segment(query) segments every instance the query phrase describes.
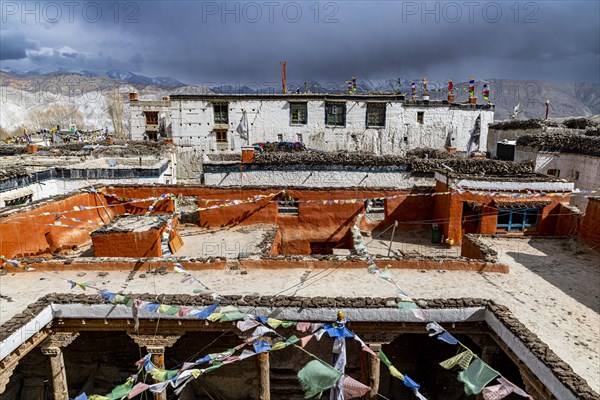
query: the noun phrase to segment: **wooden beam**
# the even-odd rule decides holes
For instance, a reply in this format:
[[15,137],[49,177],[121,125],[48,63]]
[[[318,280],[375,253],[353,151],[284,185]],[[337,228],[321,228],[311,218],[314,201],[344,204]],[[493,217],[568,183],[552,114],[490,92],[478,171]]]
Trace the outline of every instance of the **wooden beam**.
[[258,355],[259,382],[259,400],[270,400],[270,366],[269,353],[263,352]]
[[4,393],[11,377],[20,360],[28,354],[31,350],[35,348],[47,338],[49,334],[47,330],[45,329],[38,332],[24,342],[10,354],[2,360],[0,362],[0,394]]
[[519,369],[520,374],[526,386],[526,390],[531,392],[532,388],[536,393],[527,393],[537,400],[556,400],[556,398],[539,380],[526,365],[508,346],[503,340],[490,329],[489,335],[510,359]]

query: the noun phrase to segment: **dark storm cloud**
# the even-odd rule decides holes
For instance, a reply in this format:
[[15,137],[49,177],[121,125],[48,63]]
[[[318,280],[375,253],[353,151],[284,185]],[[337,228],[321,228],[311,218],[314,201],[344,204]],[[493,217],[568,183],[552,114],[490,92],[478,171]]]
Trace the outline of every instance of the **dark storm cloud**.
[[[297,81],[312,80],[342,82],[354,75],[366,79],[401,78],[414,79],[427,75],[432,79],[444,80],[449,77],[460,80],[473,76],[572,81],[599,81],[600,57],[599,23],[600,19],[600,2],[551,1],[525,2],[481,2],[340,1],[336,2],[167,2],[138,2],[131,23],[124,23],[125,13],[121,12],[118,23],[106,18],[115,16],[106,12],[102,21],[95,23],[81,20],[48,29],[46,35],[58,34],[59,39],[53,41],[55,47],[68,46],[85,55],[86,68],[106,68],[107,58],[97,56],[102,52],[109,55],[116,68],[130,68],[149,75],[169,75],[190,83],[225,82],[278,82],[280,74],[279,60],[288,62],[288,79]],[[74,34],[59,37],[66,29]],[[36,41],[44,42],[41,35]]]
[[26,38],[24,34],[20,32],[4,30],[0,30],[0,60],[17,60],[26,58],[27,56],[26,50],[36,48],[34,43]]

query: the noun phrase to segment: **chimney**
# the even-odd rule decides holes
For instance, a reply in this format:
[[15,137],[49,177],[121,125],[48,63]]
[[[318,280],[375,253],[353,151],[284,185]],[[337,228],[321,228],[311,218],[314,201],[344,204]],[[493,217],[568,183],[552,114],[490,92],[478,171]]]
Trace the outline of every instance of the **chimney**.
[[454,103],[455,101],[455,94],[449,92],[447,98],[449,103]]
[[134,92],[130,92],[129,95],[130,102],[131,101],[138,101],[138,93]]
[[245,146],[243,147],[242,148],[242,163],[253,163],[254,161],[254,147],[250,146]]
[[469,99],[469,104],[477,104],[477,97],[473,96],[470,96]]

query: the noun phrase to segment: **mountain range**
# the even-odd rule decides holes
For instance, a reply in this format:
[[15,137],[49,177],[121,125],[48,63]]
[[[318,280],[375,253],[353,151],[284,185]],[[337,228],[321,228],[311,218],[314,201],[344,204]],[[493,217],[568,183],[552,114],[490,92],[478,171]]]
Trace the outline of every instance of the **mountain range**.
[[49,70],[41,68],[27,71],[20,71],[9,68],[2,68],[0,71],[20,77],[47,76],[66,74],[67,75],[78,75],[84,77],[106,77],[133,84],[152,85],[163,87],[176,87],[187,86],[173,77],[149,77],[124,70],[111,70],[104,72],[84,70],[80,71],[73,71],[65,69]]

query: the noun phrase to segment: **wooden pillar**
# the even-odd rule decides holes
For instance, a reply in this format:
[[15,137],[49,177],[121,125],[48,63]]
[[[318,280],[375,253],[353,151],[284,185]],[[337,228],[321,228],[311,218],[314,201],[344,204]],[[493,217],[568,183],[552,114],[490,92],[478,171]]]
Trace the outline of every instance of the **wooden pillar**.
[[[157,368],[164,369],[165,365],[164,359],[165,349],[172,346],[180,337],[180,335],[146,335],[128,334],[140,347],[145,347],[148,353],[151,357],[151,361]],[[154,394],[154,400],[167,400],[167,390],[163,390],[163,392]]]
[[80,334],[76,333],[53,333],[42,343],[41,350],[43,354],[49,357],[51,367],[53,391],[55,400],[69,400],[67,378],[62,349],[71,343]]
[[[371,387],[371,390],[369,396],[371,398],[375,398],[379,390],[380,378],[380,358],[376,357],[371,354],[368,354],[368,380],[367,385]],[[369,347],[376,353],[380,351],[382,347],[382,343],[369,343]]]
[[[165,369],[164,355],[165,351],[165,346],[150,346],[146,348],[148,352],[151,356],[151,361],[156,367],[161,369]],[[160,393],[154,393],[154,400],[167,400],[167,390],[164,390]]]
[[270,368],[269,353],[264,352],[258,354],[259,380],[259,400],[270,400]]

